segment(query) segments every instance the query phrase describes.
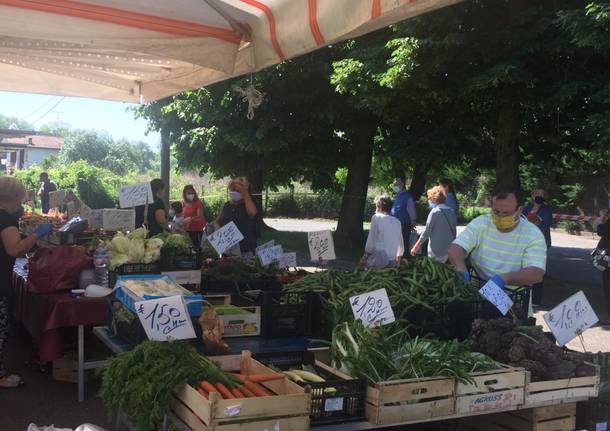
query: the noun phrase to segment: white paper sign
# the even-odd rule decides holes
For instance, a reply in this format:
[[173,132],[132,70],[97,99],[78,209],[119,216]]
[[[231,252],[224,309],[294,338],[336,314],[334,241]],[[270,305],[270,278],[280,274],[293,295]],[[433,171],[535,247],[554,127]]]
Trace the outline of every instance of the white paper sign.
[[354,316],[356,320],[361,320],[365,327],[370,327],[384,325],[391,323],[395,321],[395,317],[385,287],[371,292],[351,297],[349,300]]
[[513,302],[503,289],[494,282],[490,280],[478,291],[484,297],[498,309],[502,314],[502,315],[506,315],[510,309],[513,305]]
[[297,265],[297,256],[296,252],[292,252],[288,253],[283,253],[280,260],[280,267],[283,268],[287,268],[296,267]]
[[182,296],[174,296],[151,300],[139,301],[134,304],[141,323],[145,330],[149,340],[160,341],[166,341],[180,339],[188,339],[197,338],[191,320]]
[[153,204],[154,199],[150,183],[146,182],[132,185],[121,188],[119,195],[120,208],[131,208],[136,206],[145,205],[146,203]]
[[308,240],[310,253],[312,261],[325,260],[335,260],[336,258],[331,230],[325,230],[323,231],[308,232]]
[[259,251],[261,251],[265,249],[270,248],[275,246],[275,242],[276,241],[272,240],[260,246],[256,247],[255,252],[256,255],[258,255]]
[[237,227],[234,222],[230,222],[215,232],[208,236],[208,240],[214,248],[219,254],[223,254],[227,250],[236,245],[244,238],[242,234]]
[[266,248],[257,252],[257,256],[258,256],[263,266],[266,266],[270,264],[275,262],[279,262],[283,254],[283,249],[281,245],[277,245],[272,247]]
[[112,231],[127,230],[135,230],[135,209],[104,209],[102,215],[102,227],[106,230]]
[[53,191],[49,193],[49,208],[58,208],[64,204],[64,200],[66,197],[66,191],[64,190],[56,190],[58,191]]
[[599,321],[598,317],[589,303],[583,292],[579,291],[564,301],[544,315],[544,319],[554,335],[559,345],[563,346],[573,339],[579,334],[592,326]]
[[101,229],[103,226],[103,216],[104,210],[102,209],[93,209],[95,210],[91,210],[89,219],[88,217],[89,223],[88,222],[89,226],[91,229]]

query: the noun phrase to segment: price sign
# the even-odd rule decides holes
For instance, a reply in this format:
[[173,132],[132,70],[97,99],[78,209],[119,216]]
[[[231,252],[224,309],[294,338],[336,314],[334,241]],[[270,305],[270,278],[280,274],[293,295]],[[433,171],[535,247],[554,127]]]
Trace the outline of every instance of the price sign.
[[513,302],[509,296],[505,293],[503,289],[494,282],[490,280],[478,291],[484,297],[498,309],[502,314],[502,315],[506,315],[513,305]]
[[104,209],[102,213],[102,227],[106,230],[112,231],[127,230],[135,230],[135,209]]
[[272,240],[260,246],[256,247],[255,252],[256,255],[260,254],[259,253],[259,251],[261,251],[265,249],[270,248],[275,246],[275,242],[276,241]]
[[384,325],[391,323],[395,321],[395,317],[385,287],[365,294],[354,296],[349,299],[353,314],[356,320],[361,320],[365,327],[370,327]]
[[287,268],[296,267],[297,265],[297,256],[296,252],[292,252],[288,253],[283,253],[280,259],[280,267],[283,268]]
[[147,203],[153,203],[154,199],[150,183],[146,182],[132,185],[121,188],[119,195],[120,208],[131,208],[137,206],[144,205]]
[[227,250],[236,245],[244,238],[242,234],[237,227],[234,222],[230,222],[212,234],[207,237],[210,243],[219,254],[223,254]]
[[64,201],[66,197],[66,191],[64,190],[56,190],[58,191],[53,191],[49,193],[49,207],[52,208],[58,208],[64,204]]
[[336,258],[331,230],[325,230],[323,231],[308,232],[308,240],[310,253],[312,261],[325,260],[335,260]]
[[[91,229],[99,229],[103,227],[103,216],[104,210],[102,209],[93,209],[95,210],[90,210],[90,216],[88,219],[88,224]],[[83,218],[87,218],[85,217],[83,216]]]
[[564,345],[599,321],[598,317],[589,303],[583,292],[579,291],[564,301],[544,315],[544,319],[551,330],[560,346]]
[[283,254],[283,249],[281,245],[266,248],[257,252],[257,255],[261,261],[262,266],[266,266],[274,262],[279,262]]
[[174,296],[151,300],[139,301],[135,303],[135,308],[141,323],[145,330],[149,340],[160,341],[166,341],[178,339],[188,339],[197,338],[182,295]]

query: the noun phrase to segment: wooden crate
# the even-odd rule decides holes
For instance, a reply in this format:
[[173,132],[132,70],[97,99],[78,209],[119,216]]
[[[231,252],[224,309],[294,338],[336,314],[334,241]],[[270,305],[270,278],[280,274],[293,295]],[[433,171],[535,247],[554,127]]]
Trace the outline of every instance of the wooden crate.
[[515,409],[524,402],[524,398],[526,379],[526,371],[522,368],[511,367],[502,365],[503,369],[472,374],[473,383],[465,383],[457,382],[456,387],[456,400],[455,415],[472,414],[487,411]]
[[[216,393],[211,393],[208,401],[190,386],[186,384],[175,396],[175,401],[172,409],[180,419],[184,421],[194,431],[255,431],[278,428],[284,431],[304,431],[309,429],[309,418],[311,399],[311,394],[298,385],[285,378],[281,380],[260,383],[277,396],[226,400],[219,398]],[[274,372],[270,369],[252,358],[249,352],[245,351],[240,355],[214,357],[213,360],[218,363],[224,371],[240,371],[244,374],[268,374]]]
[[461,421],[474,431],[574,431],[576,426],[576,403],[566,403],[555,405],[488,415],[480,416],[476,418],[468,418]]
[[592,364],[588,364],[595,368],[596,372],[595,376],[535,382],[531,382],[531,374],[527,372],[524,407],[534,407],[557,404],[559,403],[583,401],[593,397],[597,397],[599,393],[600,377],[600,369],[598,365]]
[[410,423],[429,420],[453,415],[455,410],[455,390],[456,386],[454,378],[437,378],[411,379],[382,382],[377,383],[374,387],[369,386],[367,390],[367,396],[366,415],[369,422],[376,425],[384,425],[402,423]]

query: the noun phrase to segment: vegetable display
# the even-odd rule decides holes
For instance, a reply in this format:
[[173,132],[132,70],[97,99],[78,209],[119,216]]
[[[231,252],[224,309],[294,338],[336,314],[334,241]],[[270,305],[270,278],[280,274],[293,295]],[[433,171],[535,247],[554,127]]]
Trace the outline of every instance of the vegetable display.
[[595,375],[595,369],[585,363],[585,355],[579,352],[569,351],[556,345],[543,331],[540,326],[517,326],[511,319],[501,318],[490,320],[484,320],[478,319],[473,323],[471,335],[471,346],[474,351],[480,352],[508,365],[522,367],[531,372],[532,381],[563,379],[574,377],[582,377]]
[[119,231],[106,245],[110,260],[109,267],[112,270],[124,264],[131,263],[143,263],[147,264],[160,260],[160,250],[164,244],[162,240],[158,239],[146,239],[147,235],[147,229],[142,227],[135,230],[126,235]]
[[221,383],[213,384],[208,381],[204,380],[199,383],[198,393],[208,400],[210,392],[216,392],[221,399],[232,399],[258,397],[274,396],[274,395],[258,383],[285,379],[285,375],[280,373],[262,374],[251,374],[247,375],[236,373],[232,375],[239,381],[244,382],[237,387],[229,388]]
[[131,351],[120,355],[110,360],[106,367],[101,371],[102,381],[100,396],[111,409],[126,414],[139,429],[157,429],[161,422],[164,414],[169,410],[173,402],[173,394],[185,384],[190,384],[197,387],[202,380],[214,385],[221,384],[231,391],[239,387],[244,383],[234,376],[221,370],[217,364],[199,354],[190,344],[183,342],[154,342],[148,341],[140,344]]
[[206,280],[213,281],[235,281],[246,282],[255,280],[272,278],[281,273],[281,271],[277,265],[262,266],[257,259],[253,259],[251,263],[245,263],[240,260],[220,260],[213,265],[209,265],[205,272]]
[[152,239],[161,240],[163,243],[162,248],[172,251],[176,254],[181,255],[190,254],[192,251],[192,244],[191,240],[184,235],[164,232],[153,237]]
[[331,352],[334,360],[340,368],[354,377],[367,379],[370,384],[383,381],[442,376],[453,377],[462,382],[473,382],[470,373],[492,370],[500,368],[496,362],[484,355],[471,352],[466,344],[455,341],[443,341],[408,337],[407,330],[394,324],[370,329],[365,328],[360,321],[346,322],[336,327],[333,333]]

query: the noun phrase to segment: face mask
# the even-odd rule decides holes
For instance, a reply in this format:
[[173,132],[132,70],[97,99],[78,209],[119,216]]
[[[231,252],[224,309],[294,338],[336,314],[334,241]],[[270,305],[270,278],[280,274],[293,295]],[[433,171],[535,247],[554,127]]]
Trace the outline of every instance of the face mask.
[[192,201],[194,200],[195,196],[194,194],[187,194],[186,197],[187,200]]
[[540,204],[544,203],[544,198],[540,196],[536,196],[534,199],[534,202],[539,205],[542,205]]
[[433,209],[436,207],[436,203],[435,205],[432,201],[428,201],[429,206],[432,210]]
[[169,211],[169,215],[170,217],[174,217],[175,215],[175,211]]
[[492,213],[492,220],[498,230],[509,230],[513,228],[517,223],[519,219],[515,219],[515,216],[498,216]]
[[238,202],[238,201],[242,200],[242,195],[240,192],[230,191],[229,192],[229,199],[234,202]]
[[393,190],[395,193],[399,193],[401,190],[401,188],[397,186],[393,186]]

